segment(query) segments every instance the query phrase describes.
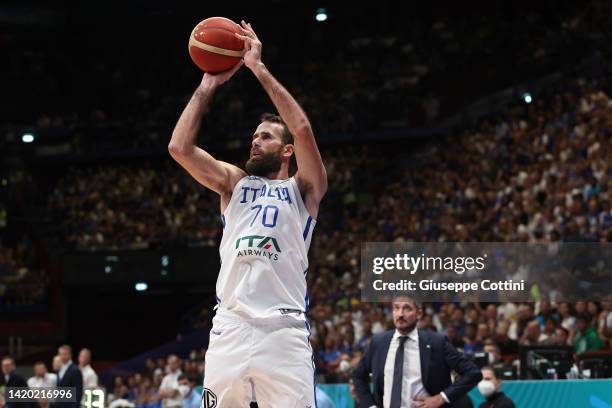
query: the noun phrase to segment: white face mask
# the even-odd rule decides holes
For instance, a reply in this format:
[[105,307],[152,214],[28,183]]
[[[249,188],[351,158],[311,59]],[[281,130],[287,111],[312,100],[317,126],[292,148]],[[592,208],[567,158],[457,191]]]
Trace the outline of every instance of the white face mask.
[[187,396],[189,393],[190,389],[189,385],[179,385],[178,390],[180,395],[183,397]]
[[482,381],[478,383],[478,389],[481,394],[486,398],[490,396],[494,393],[496,388],[494,383],[492,381],[486,380],[482,380]]

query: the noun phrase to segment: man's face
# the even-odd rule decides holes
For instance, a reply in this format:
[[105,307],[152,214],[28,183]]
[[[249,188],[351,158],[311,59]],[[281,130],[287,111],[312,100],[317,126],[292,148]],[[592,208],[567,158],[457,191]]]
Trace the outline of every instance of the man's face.
[[538,322],[533,321],[528,324],[526,329],[528,337],[533,340],[538,340],[538,339],[540,335],[540,327]]
[[415,303],[411,301],[394,301],[393,304],[393,318],[395,326],[400,332],[407,333],[414,329],[420,317],[420,314],[416,307]]
[[555,330],[555,336],[558,344],[561,345],[565,345],[567,342],[567,337],[565,333],[566,332],[559,328]]
[[498,389],[500,382],[497,378],[496,379],[495,373],[488,369],[483,369],[482,372],[483,380],[487,380],[493,382]]
[[172,372],[176,371],[179,367],[179,361],[178,357],[174,356],[170,356],[167,361],[169,367]]
[[78,359],[80,365],[86,365],[90,363],[90,354],[88,350],[83,349],[83,350],[80,351]]
[[36,364],[34,367],[34,372],[35,376],[40,377],[44,377],[44,376],[46,373],[46,368],[44,364]]
[[11,360],[10,359],[6,359],[2,361],[2,370],[3,374],[7,375],[11,373],[14,369],[14,366]]
[[292,145],[284,145],[282,138],[284,128],[281,124],[270,122],[262,122],[257,128],[252,138],[250,154],[249,159],[245,166],[248,173],[257,176],[266,176],[270,173],[278,171],[282,163],[283,157],[289,158],[293,150]]
[[53,358],[52,367],[55,372],[59,371],[62,365],[62,361],[60,356],[58,355],[57,355]]
[[67,363],[71,358],[68,349],[60,347],[58,350],[58,354],[63,364]]

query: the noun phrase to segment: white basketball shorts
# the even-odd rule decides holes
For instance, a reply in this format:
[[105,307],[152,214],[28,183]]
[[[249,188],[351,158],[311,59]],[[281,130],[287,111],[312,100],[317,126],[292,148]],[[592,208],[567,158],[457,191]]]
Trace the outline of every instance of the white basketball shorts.
[[210,340],[205,359],[204,388],[202,400],[202,408],[248,408],[253,398],[257,401],[259,408],[316,408],[315,398],[314,369],[307,322],[289,314],[267,319],[249,319],[233,316],[226,312],[219,310],[213,320],[213,327],[210,334]]

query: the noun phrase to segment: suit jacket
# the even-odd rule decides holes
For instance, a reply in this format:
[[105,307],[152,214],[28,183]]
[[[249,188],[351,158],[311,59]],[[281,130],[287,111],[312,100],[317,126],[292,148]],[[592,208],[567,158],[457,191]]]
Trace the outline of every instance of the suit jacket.
[[58,387],[74,387],[76,392],[75,402],[67,403],[53,403],[52,406],[54,408],[76,408],[80,407],[80,403],[82,399],[83,393],[83,379],[82,374],[78,366],[73,363],[69,365],[63,376],[60,378],[58,373]]
[[[418,330],[422,382],[425,389],[431,396],[444,392],[452,404],[445,404],[444,407],[452,407],[454,402],[463,401],[466,395],[482,378],[481,372],[479,368],[451,345],[445,335],[433,332]],[[395,330],[391,330],[386,332],[375,335],[366,350],[363,357],[354,371],[353,376],[353,382],[359,398],[361,407],[369,407],[374,405],[383,408],[384,376],[384,368],[388,352]],[[451,370],[455,371],[461,375],[453,384],[451,381]],[[371,373],[375,390],[371,393],[369,387]]]
[[[18,372],[14,370],[9,376],[8,381],[5,383],[6,387],[28,387],[27,382]],[[32,406],[34,404],[26,403],[6,403],[6,408],[24,408]]]

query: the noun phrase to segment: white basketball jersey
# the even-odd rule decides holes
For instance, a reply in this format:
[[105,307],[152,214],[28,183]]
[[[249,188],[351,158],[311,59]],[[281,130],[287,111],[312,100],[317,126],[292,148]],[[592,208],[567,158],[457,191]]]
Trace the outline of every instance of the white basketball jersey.
[[227,311],[252,318],[264,318],[289,313],[293,310],[306,311],[308,301],[307,297],[306,276],[308,265],[307,255],[315,222],[306,209],[294,177],[284,180],[271,180],[263,177],[247,176],[237,182],[228,206],[222,215],[224,224],[223,235],[220,247],[221,267],[216,286],[217,298],[221,311]]

